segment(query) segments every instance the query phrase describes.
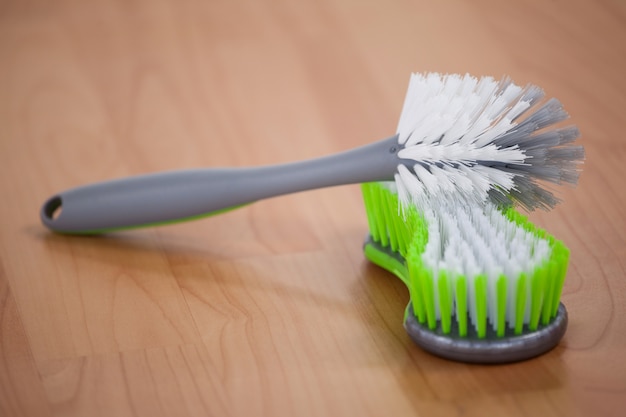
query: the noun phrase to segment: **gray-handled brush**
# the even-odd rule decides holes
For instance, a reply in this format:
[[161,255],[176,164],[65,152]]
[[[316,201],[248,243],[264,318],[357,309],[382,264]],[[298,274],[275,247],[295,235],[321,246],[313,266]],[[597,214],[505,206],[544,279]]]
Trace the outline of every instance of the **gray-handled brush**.
[[128,228],[154,225],[187,220],[218,213],[269,197],[311,189],[344,184],[368,182],[380,180],[392,180],[398,161],[396,136],[386,140],[344,153],[313,160],[274,166],[243,168],[213,168],[167,172],[133,177],[94,184],[65,191],[50,198],[41,208],[41,218],[44,224],[55,231],[66,233],[94,234]]
[[310,161],[265,167],[186,170],[139,176],[79,187],[54,195],[45,202],[40,213],[42,223],[56,232],[90,234],[180,221],[217,213],[265,198],[311,189],[345,184],[395,180],[403,204],[413,203],[422,206],[435,199],[450,198],[481,202],[488,198],[499,203],[517,202],[528,209],[553,207],[557,201],[552,194],[538,185],[537,180],[575,183],[577,179],[577,164],[583,157],[583,148],[569,144],[579,135],[575,128],[545,129],[567,117],[559,102],[553,99],[537,107],[544,93],[536,86],[519,87],[505,79],[498,81],[488,77],[421,75],[412,75],[397,134],[387,139],[347,152]]

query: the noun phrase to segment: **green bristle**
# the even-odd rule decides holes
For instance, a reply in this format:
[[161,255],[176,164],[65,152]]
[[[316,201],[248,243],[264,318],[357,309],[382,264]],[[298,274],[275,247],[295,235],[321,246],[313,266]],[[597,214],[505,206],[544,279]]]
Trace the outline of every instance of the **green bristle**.
[[446,271],[440,270],[438,280],[439,305],[440,309],[441,324],[442,330],[444,334],[449,334],[451,329],[451,323],[453,315],[453,294],[448,277],[448,273]]
[[484,275],[480,275],[475,278],[475,296],[477,332],[479,338],[483,338],[486,336],[487,326],[487,305],[488,301],[487,282],[487,277]]
[[457,277],[456,284],[456,292],[455,296],[456,306],[456,315],[458,326],[459,336],[464,337],[467,335],[468,329],[468,323],[466,311],[467,311],[467,281],[465,277],[461,275]]
[[[485,338],[489,328],[493,326],[498,337],[506,336],[508,327],[512,328],[515,334],[521,334],[526,326],[524,317],[529,316],[528,329],[535,330],[540,325],[546,325],[556,316],[569,258],[569,251],[565,245],[531,223],[528,218],[510,207],[502,211],[506,219],[538,239],[546,242],[551,252],[548,258],[527,273],[522,273],[514,280],[501,275],[493,283],[483,271],[476,276],[468,277],[441,269],[433,271],[421,260],[428,243],[428,224],[424,216],[413,206],[407,206],[401,210],[397,194],[385,183],[362,184],[363,196],[372,239],[380,245],[400,255],[407,265],[404,274],[382,260],[377,263],[401,277],[408,287],[413,312],[418,322],[433,330],[438,329],[444,334],[449,334],[454,330],[461,338],[470,334],[469,325],[473,325],[479,338]],[[468,286],[471,282],[473,287],[474,322],[469,321]],[[488,307],[490,297],[495,297],[495,323],[490,323]],[[514,303],[511,307],[512,323],[507,322],[508,303]]]
[[418,304],[416,308],[423,313],[417,315],[418,320],[423,324],[426,323],[431,330],[436,328],[437,322],[434,293],[434,287],[433,282],[432,273],[421,265],[408,272],[411,274],[411,281],[416,287],[416,291],[418,294],[418,298],[413,302]]
[[501,337],[505,335],[506,325],[506,318],[507,296],[507,279],[505,275],[500,275],[498,279],[496,284],[497,300],[497,317],[498,319],[496,332],[498,337]]
[[380,241],[380,232],[378,227],[378,223],[375,211],[376,204],[375,203],[373,194],[375,193],[373,184],[367,183],[361,184],[361,187],[363,200],[371,238],[376,242]]
[[553,296],[556,291],[555,285],[557,281],[556,277],[551,274],[550,262],[547,262],[542,268],[544,279],[545,290],[541,313],[541,325],[547,325],[552,318],[552,304]]
[[399,218],[397,230],[399,237],[399,251],[403,257],[406,257],[411,246],[416,244],[415,239],[415,230],[417,226],[418,219],[416,218],[417,214],[414,210],[407,213],[404,218],[399,213]]
[[517,295],[515,302],[515,317],[514,330],[515,334],[521,334],[523,329],[524,321],[524,317],[526,308],[527,292],[527,275],[523,273],[518,277],[516,293]]
[[387,193],[381,188],[375,190],[374,199],[376,211],[375,210],[376,218],[378,223],[379,237],[380,242],[383,247],[389,246],[389,222],[390,224],[387,208],[388,206],[386,201],[389,197]]
[[380,186],[377,187],[372,184],[364,184],[363,186],[369,188],[368,199],[366,206],[370,214],[371,222],[371,228],[373,228],[372,236],[375,241],[380,243],[384,247],[388,246],[386,219],[386,214],[384,211],[386,205],[384,201],[386,195],[383,191]]
[[427,271],[424,269],[421,255],[424,249],[418,245],[414,245],[409,247],[406,260],[408,268],[408,274],[409,290],[411,297],[411,303],[416,317],[419,322],[423,324],[427,321],[426,299],[428,291],[423,285],[423,278],[427,275]]
[[537,268],[534,273],[531,279],[531,288],[530,292],[531,296],[530,305],[531,309],[530,320],[528,326],[530,330],[536,330],[539,322],[545,290],[545,276],[543,268]]
[[378,183],[367,183],[362,185],[363,197],[371,235],[374,241],[379,243],[384,247],[390,247],[392,251],[400,253],[404,257],[406,257],[410,246],[415,245],[415,229],[419,227],[424,227],[418,224],[421,220],[417,212],[412,210],[403,215],[399,210],[399,204],[397,195]]
[[[417,319],[420,323],[425,323],[426,319],[426,312],[422,300],[422,296],[423,292],[419,285],[420,284],[417,279],[414,278],[418,276],[417,273],[409,271],[409,279],[410,279],[408,287],[411,302],[408,304],[412,306],[413,313]],[[410,266],[415,264],[409,263]]]
[[407,262],[409,278],[409,290],[411,297],[411,302],[413,306],[413,310],[416,317],[420,323],[424,323],[426,320],[426,314],[423,299],[423,290],[421,287],[421,281],[419,280],[421,267],[421,258],[419,253],[411,252],[407,258]]
[[393,211],[393,209],[398,210],[397,201],[394,206],[393,196],[389,196],[381,201],[384,205],[383,210],[385,216],[387,229],[387,236],[389,240],[389,245],[392,251],[398,252],[398,237],[397,228],[398,226],[397,217]]
[[387,208],[391,222],[390,230],[390,234],[393,238],[393,244],[396,248],[395,251],[404,255],[406,254],[407,238],[406,233],[408,226],[404,224],[404,220],[399,211],[399,204],[396,194],[391,194],[395,197],[387,200],[388,209]]
[[550,261],[551,263],[551,270],[556,278],[555,289],[551,302],[552,316],[556,316],[558,309],[562,291],[569,261],[570,253],[569,249],[564,244],[562,241],[557,240],[553,249],[553,253]]

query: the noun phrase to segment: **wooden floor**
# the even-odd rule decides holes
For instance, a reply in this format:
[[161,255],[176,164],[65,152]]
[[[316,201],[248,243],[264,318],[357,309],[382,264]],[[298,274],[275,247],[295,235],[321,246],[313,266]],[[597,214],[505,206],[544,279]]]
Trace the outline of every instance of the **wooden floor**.
[[[574,416],[626,416],[626,3],[620,0],[495,1],[343,0],[72,1],[0,1],[0,412],[2,416]],[[183,224],[120,233],[102,238],[67,237],[50,233],[39,223],[39,205],[55,192],[89,182],[154,171],[203,166],[241,166],[286,162],[334,153],[394,134],[410,72],[453,72],[512,77],[518,84],[535,83],[562,101],[581,131],[587,158],[578,188],[561,190],[564,203],[551,212],[532,213],[531,220],[566,242],[573,253],[562,299],[570,313],[569,329],[559,347],[538,359],[506,366],[476,366],[445,361],[423,352],[410,341],[401,324],[409,293],[399,280],[365,261],[361,249],[367,225],[358,186],[337,187],[262,201],[221,216]]]

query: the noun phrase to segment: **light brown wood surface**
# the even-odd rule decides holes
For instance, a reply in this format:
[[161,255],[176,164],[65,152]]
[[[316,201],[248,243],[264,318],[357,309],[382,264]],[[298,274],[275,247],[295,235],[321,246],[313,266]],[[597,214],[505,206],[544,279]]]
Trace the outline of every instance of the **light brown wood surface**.
[[[622,0],[417,1],[371,0],[43,1],[0,1],[0,416],[527,416],[626,415],[626,5]],[[532,213],[532,220],[566,242],[573,253],[562,299],[570,312],[569,330],[558,348],[537,359],[505,366],[475,366],[445,361],[423,352],[410,341],[401,325],[408,294],[400,280],[366,262],[360,250],[367,226],[358,186],[339,187],[266,200],[221,216],[178,225],[120,233],[102,238],[67,237],[50,233],[38,222],[39,205],[51,194],[81,184],[139,173],[203,166],[239,166],[278,163],[325,155],[393,135],[410,72],[455,72],[512,77],[518,84],[535,83],[562,101],[581,131],[587,158],[578,188],[561,190],[564,203],[549,213]]]

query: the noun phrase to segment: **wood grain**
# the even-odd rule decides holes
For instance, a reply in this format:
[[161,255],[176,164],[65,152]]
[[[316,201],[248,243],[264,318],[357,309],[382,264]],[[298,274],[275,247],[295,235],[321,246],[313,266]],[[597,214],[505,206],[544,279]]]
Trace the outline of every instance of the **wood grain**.
[[[56,1],[29,0],[0,2],[0,416],[206,416],[498,415],[515,416],[626,415],[626,214],[624,109],[626,105],[626,8],[621,0],[565,1],[359,1],[216,0]],[[69,237],[50,234],[38,222],[39,205],[52,193],[81,184],[133,174],[200,166],[239,166],[287,162],[336,152],[393,134],[410,72],[414,71],[467,72],[479,75],[509,75],[519,83],[533,82],[561,100],[582,132],[588,158],[578,188],[561,190],[564,203],[551,212],[532,213],[532,220],[566,242],[573,254],[562,299],[570,312],[570,327],[558,348],[535,360],[504,366],[473,366],[440,360],[414,347],[401,326],[408,293],[400,281],[364,261],[360,246],[367,227],[358,186],[319,190],[260,202],[217,218],[96,238]]]

